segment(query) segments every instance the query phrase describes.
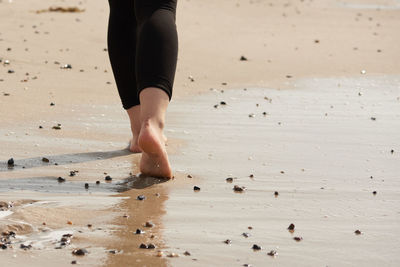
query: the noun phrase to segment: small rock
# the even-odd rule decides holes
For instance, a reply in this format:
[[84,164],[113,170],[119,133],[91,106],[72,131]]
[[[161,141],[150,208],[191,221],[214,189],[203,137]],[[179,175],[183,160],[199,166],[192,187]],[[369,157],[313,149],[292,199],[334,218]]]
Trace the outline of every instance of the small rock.
[[141,201],[146,199],[147,198],[143,195],[139,195],[138,197],[137,195],[137,200],[140,200]]
[[267,253],[267,255],[275,257],[277,255],[278,255],[277,251],[273,250],[271,250],[271,251]]
[[158,251],[157,253],[157,257],[162,257],[163,256],[163,252],[162,251]]
[[66,180],[66,179],[62,177],[58,177],[57,180],[57,181],[61,183],[61,182],[65,182]]
[[191,253],[187,251],[186,250],[183,254],[186,256],[191,256]]
[[356,230],[354,233],[357,235],[361,235],[362,233],[360,230]]
[[225,101],[221,101],[220,104],[221,105],[227,105]]
[[231,183],[233,182],[233,178],[229,177],[227,179],[226,177],[226,182]]
[[147,249],[155,249],[156,247],[154,244],[150,243],[149,245],[148,243]]
[[226,244],[230,244],[233,242],[229,239],[227,239],[223,242]]
[[72,251],[72,254],[78,256],[83,256],[87,254],[89,252],[84,248],[80,249],[76,249]]
[[170,258],[175,257],[179,257],[179,254],[175,253],[171,253],[166,256],[168,257],[172,257]]
[[248,115],[250,118],[254,118],[255,116],[255,114],[253,113],[251,113]]
[[246,189],[246,187],[242,186],[235,185],[233,189],[235,193],[236,192],[244,192]]
[[240,61],[247,61],[248,60],[245,56],[241,56],[240,59]]
[[33,248],[32,247],[32,245],[30,245],[20,244],[20,248],[26,250]]
[[107,181],[111,181],[112,180],[112,176],[111,178],[108,174],[104,179]]
[[187,175],[187,178],[193,178],[192,175]]
[[377,194],[377,191],[374,191],[372,192],[374,196],[375,195]]
[[51,106],[55,106],[55,103],[51,102],[50,105]]
[[374,121],[376,120],[376,117],[371,117],[370,119]]
[[60,124],[53,126],[52,129],[59,130],[61,130],[61,124]]
[[392,155],[394,152],[394,150],[392,148],[390,152],[391,152]]
[[301,237],[294,237],[293,239],[298,242],[302,241],[304,239]]
[[274,195],[276,198],[279,194],[279,192],[277,191],[276,192],[275,190]]
[[292,222],[287,229],[290,231],[294,231],[295,227],[295,226]]
[[100,185],[100,181],[96,181],[97,186],[99,183]]
[[253,244],[252,249],[255,250],[261,250],[261,246],[257,245],[258,244]]
[[248,226],[248,229],[251,230],[254,228],[252,226]]
[[15,73],[15,71],[11,69],[9,69],[8,72],[10,74]]
[[77,262],[78,261],[75,260],[71,261],[71,264],[77,264]]
[[142,249],[147,249],[147,245],[143,243],[138,247]]
[[70,171],[69,177],[70,175],[71,177],[75,176],[78,171]]
[[140,229],[137,229],[135,233],[135,234],[139,235],[140,234],[146,233]]
[[146,227],[150,228],[155,226],[155,224],[150,221],[148,221],[145,223],[145,227]]
[[194,186],[193,189],[195,191],[200,191],[200,187],[196,186]]
[[42,158],[42,162],[49,163],[49,159],[44,157]]
[[15,159],[11,158],[7,161],[8,166],[11,166],[9,167],[14,166],[14,160]]
[[70,64],[66,64],[60,67],[62,69],[72,69],[72,65]]
[[246,233],[242,233],[242,237],[243,236],[246,238],[250,237],[250,234],[245,232]]
[[87,183],[85,183],[85,188],[88,189],[89,188],[89,184]]

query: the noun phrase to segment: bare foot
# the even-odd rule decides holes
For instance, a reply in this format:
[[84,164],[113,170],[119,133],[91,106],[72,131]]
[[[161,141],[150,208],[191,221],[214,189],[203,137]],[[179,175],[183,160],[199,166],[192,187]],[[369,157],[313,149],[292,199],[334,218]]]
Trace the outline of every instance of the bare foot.
[[142,157],[140,163],[140,170],[142,174],[157,177],[172,178],[172,172],[171,167],[169,163],[167,154],[165,146],[165,141],[161,128],[154,125],[149,121],[145,121],[147,122],[143,122],[140,132],[138,140],[138,144],[142,151]]
[[130,141],[129,146],[129,150],[134,153],[141,153],[142,151],[140,147],[139,146],[138,142],[138,138],[133,137]]

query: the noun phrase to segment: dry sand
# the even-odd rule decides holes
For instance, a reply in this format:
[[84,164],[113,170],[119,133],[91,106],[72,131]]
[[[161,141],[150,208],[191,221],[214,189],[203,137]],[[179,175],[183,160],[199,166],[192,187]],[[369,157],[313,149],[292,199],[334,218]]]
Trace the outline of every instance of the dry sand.
[[[180,52],[173,100],[170,106],[166,133],[169,138],[168,146],[176,177],[168,183],[135,177],[139,155],[131,155],[125,150],[129,137],[129,125],[119,102],[106,51],[107,1],[90,0],[84,1],[0,0],[0,115],[0,200],[14,205],[0,212],[0,230],[17,232],[13,247],[0,251],[0,262],[6,266],[70,266],[73,259],[86,266],[241,266],[245,264],[293,266],[398,266],[400,262],[398,237],[400,233],[399,192],[400,73],[399,38],[400,18],[400,2],[392,0],[216,1],[179,1],[177,21],[180,40]],[[77,13],[35,12],[52,6],[77,6],[85,11]],[[74,233],[71,244],[62,249],[55,249],[64,233]],[[91,253],[82,257],[72,256],[72,249],[84,247]],[[138,249],[141,243],[157,245],[155,250]],[[245,193],[233,193],[233,185],[246,186]],[[12,156],[15,160],[14,169],[8,169],[6,162]],[[22,244],[32,244],[32,249],[24,251],[18,247]],[[286,230],[291,222],[296,226],[294,234]],[[149,220],[156,225],[148,229],[142,225]],[[262,246],[262,251],[252,251],[253,243]],[[275,258],[267,254],[271,249],[279,252]],[[111,183],[103,182],[106,175],[114,177]],[[133,235],[137,228],[144,230],[145,234]],[[58,176],[68,179],[65,183],[57,183]],[[136,200],[137,195],[146,195],[146,201]],[[71,64],[73,69],[60,69],[64,64]],[[299,243],[292,239],[296,236],[304,238]],[[75,176],[68,176],[72,170],[79,170]],[[171,253],[180,254],[175,258],[166,257]],[[229,177],[235,178],[231,184],[224,180]],[[192,192],[195,185],[202,189],[198,192]],[[163,251],[163,257],[157,257],[157,250]],[[61,130],[51,129],[60,123]],[[227,239],[233,242],[229,245],[223,243]],[[249,60],[239,60],[242,55]]]

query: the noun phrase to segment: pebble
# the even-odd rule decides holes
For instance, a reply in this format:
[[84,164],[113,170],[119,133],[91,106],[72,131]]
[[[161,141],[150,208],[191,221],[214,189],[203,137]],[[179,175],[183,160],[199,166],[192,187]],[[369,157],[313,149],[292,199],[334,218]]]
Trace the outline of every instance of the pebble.
[[87,254],[89,252],[84,248],[80,249],[76,249],[72,251],[72,254],[78,256],[83,256]]
[[287,229],[290,231],[294,231],[295,227],[295,226],[292,222]]
[[138,197],[137,195],[137,200],[140,200],[141,201],[146,199],[147,198],[143,195],[139,195]]
[[61,183],[61,182],[65,182],[66,180],[66,179],[62,177],[58,177],[57,180],[57,181]]
[[251,113],[248,115],[250,118],[254,118],[255,116],[255,114],[253,113]]
[[20,244],[20,248],[26,250],[33,248],[32,247],[32,245],[30,245]]
[[96,181],[96,184],[100,184],[100,181]]
[[192,175],[187,175],[187,178],[193,178]]
[[7,161],[8,166],[14,166],[14,160],[15,159],[11,158]]
[[147,245],[143,243],[138,247],[142,249],[147,249]]
[[275,190],[274,195],[276,198],[279,194],[279,192],[277,191],[276,192]]
[[221,105],[227,105],[225,101],[221,101],[220,104]]
[[49,163],[49,159],[44,157],[42,158],[42,162]]
[[78,261],[75,260],[71,261],[71,264],[77,264],[77,262]]
[[70,64],[66,64],[60,67],[62,69],[72,69],[72,65]]
[[233,178],[229,177],[230,178],[226,178],[226,182],[231,183],[233,182]]
[[392,148],[390,152],[391,152],[392,155],[394,152],[394,150]]
[[162,257],[163,256],[163,252],[162,251],[158,251],[157,256],[158,257]]
[[70,175],[71,177],[77,175],[75,174],[79,171],[77,171],[73,170],[75,171],[70,171],[69,177]]
[[356,230],[354,233],[357,235],[361,235],[362,233],[360,230]]
[[179,257],[179,254],[175,253],[171,253],[166,256],[168,257]]
[[193,189],[195,191],[200,191],[200,187],[196,186],[194,186]]
[[377,191],[374,191],[372,192],[374,196],[375,195],[377,194]]
[[185,251],[184,254],[186,256],[191,256],[191,253],[187,251]]
[[242,186],[235,185],[233,189],[235,192],[244,192],[246,189],[246,187]]
[[257,245],[258,244],[253,244],[252,249],[255,250],[261,250],[261,246]]
[[150,228],[155,226],[155,224],[150,221],[148,221],[145,223],[145,227],[146,227]]
[[141,234],[145,233],[143,230],[139,229],[137,229],[135,233],[135,234],[139,235],[137,234]]
[[51,102],[50,105],[51,106],[55,106],[55,103]]
[[250,237],[251,235],[248,233],[245,232],[241,234],[246,238]]
[[240,59],[240,61],[247,61],[248,60],[245,56],[241,56]]
[[11,69],[9,69],[8,72],[10,74],[15,73],[15,71]]
[[304,239],[301,237],[294,237],[293,239],[298,242],[302,241]]
[[89,184],[87,183],[85,183],[85,188],[88,189],[89,188]]
[[277,255],[278,255],[277,251],[273,250],[271,250],[271,251],[267,253],[267,255],[275,257]]
[[112,180],[112,176],[111,178],[108,174],[104,179],[107,181],[111,181]]
[[374,117],[369,118],[374,121],[377,119]]
[[156,247],[154,244],[150,243],[149,245],[148,243],[147,249],[155,249]]
[[229,239],[227,239],[223,242],[226,244],[230,244],[233,242]]

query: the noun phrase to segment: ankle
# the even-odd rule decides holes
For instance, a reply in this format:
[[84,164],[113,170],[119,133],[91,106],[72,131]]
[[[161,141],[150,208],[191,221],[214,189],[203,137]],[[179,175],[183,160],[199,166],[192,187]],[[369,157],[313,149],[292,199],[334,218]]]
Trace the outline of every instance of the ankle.
[[165,124],[162,120],[154,118],[150,118],[142,120],[142,127],[146,127],[150,126],[155,127],[155,128],[161,130],[159,131],[163,131],[164,127],[164,123]]

